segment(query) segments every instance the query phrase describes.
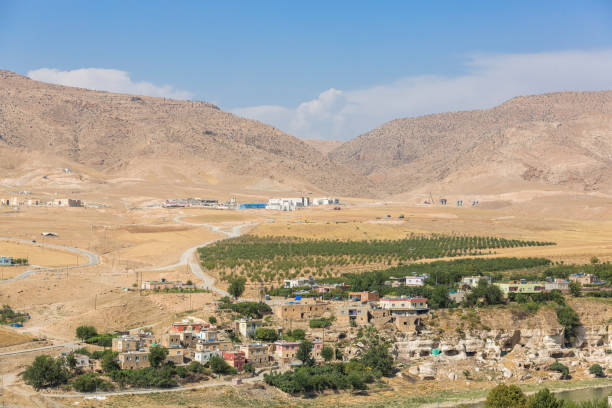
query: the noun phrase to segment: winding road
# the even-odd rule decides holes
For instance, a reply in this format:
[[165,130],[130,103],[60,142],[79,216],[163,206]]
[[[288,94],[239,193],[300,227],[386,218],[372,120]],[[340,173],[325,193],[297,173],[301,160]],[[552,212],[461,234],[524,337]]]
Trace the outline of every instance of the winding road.
[[199,262],[194,261],[196,251],[200,248],[205,247],[226,239],[240,236],[243,228],[258,224],[252,222],[233,226],[230,232],[222,230],[222,227],[204,223],[192,223],[182,220],[185,215],[176,215],[173,220],[177,223],[194,226],[202,226],[210,228],[212,232],[223,234],[227,236],[224,238],[208,241],[188,249],[182,253],[178,262],[174,264],[160,267],[153,267],[137,269],[136,272],[147,271],[161,271],[174,269],[181,266],[188,265],[192,273],[203,282],[201,287],[212,290],[222,296],[231,296],[228,292],[222,289],[213,286],[215,282],[214,278],[204,272]]
[[21,280],[29,276],[39,272],[72,269],[81,268],[98,265],[99,263],[99,258],[97,254],[78,248],[57,244],[41,243],[23,239],[0,236],[0,240],[32,245],[62,250],[72,252],[81,255],[85,255],[88,259],[88,263],[81,265],[74,265],[54,267],[38,267],[34,266],[21,274],[12,278],[4,280],[0,280],[0,284]]

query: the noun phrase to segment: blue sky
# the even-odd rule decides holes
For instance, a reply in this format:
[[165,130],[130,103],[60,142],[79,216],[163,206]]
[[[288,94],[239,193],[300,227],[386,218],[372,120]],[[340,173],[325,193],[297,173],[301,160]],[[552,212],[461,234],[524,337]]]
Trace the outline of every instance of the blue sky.
[[[367,1],[262,1],[224,2],[136,1],[20,1],[0,0],[0,68],[28,75],[36,79],[94,88],[209,101],[235,113],[269,122],[297,136],[348,139],[397,116],[409,116],[448,110],[488,107],[516,95],[567,89],[612,89],[611,75],[590,65],[586,71],[575,72],[583,63],[606,67],[612,60],[612,1]],[[462,78],[468,82],[453,90],[461,94],[449,103],[443,94],[427,88],[433,84],[436,91]],[[551,80],[541,71],[562,64],[572,68]],[[492,97],[486,95],[494,81],[510,83]],[[471,88],[468,83],[491,75],[491,68],[497,76]],[[508,60],[517,63],[512,72],[499,72]],[[114,71],[77,71],[94,68]],[[521,71],[521,78],[506,79]],[[394,99],[392,106],[378,103]]]

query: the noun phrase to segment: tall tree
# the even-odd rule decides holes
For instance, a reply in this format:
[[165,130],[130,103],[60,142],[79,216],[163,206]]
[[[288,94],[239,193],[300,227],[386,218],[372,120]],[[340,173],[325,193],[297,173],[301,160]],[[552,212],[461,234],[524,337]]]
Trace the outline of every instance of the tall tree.
[[313,366],[315,362],[313,356],[312,358],[311,353],[313,348],[313,344],[309,341],[305,340],[300,343],[300,345],[296,354],[296,358],[301,361],[304,366]]

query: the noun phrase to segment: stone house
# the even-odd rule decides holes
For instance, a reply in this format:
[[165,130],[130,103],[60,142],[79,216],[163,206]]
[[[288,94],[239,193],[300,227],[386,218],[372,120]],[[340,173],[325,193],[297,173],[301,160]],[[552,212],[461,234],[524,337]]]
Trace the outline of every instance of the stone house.
[[241,345],[239,348],[240,351],[244,353],[247,362],[251,363],[255,367],[263,367],[269,365],[270,358],[269,347],[268,345],[258,343],[256,344]]

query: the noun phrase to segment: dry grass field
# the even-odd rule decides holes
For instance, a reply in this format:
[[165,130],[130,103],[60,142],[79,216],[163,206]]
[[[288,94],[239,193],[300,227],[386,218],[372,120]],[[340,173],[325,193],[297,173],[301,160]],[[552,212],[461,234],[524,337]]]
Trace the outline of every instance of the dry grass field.
[[29,342],[31,339],[31,337],[27,335],[19,333],[17,331],[6,328],[0,327],[0,347],[5,347],[12,346]]

